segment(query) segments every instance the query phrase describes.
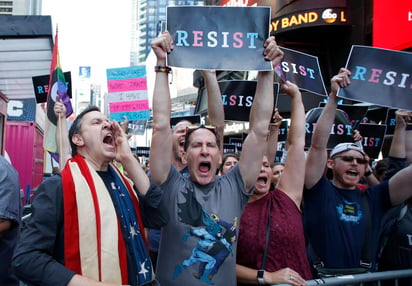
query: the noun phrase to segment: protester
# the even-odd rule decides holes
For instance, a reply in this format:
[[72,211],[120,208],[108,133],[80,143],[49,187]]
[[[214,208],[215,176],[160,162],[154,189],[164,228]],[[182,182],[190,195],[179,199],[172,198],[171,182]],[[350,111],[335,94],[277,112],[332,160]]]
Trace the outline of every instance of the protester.
[[[304,225],[309,245],[309,254],[318,274],[322,276],[349,273],[357,273],[376,269],[377,244],[379,227],[383,214],[392,206],[403,202],[412,195],[410,185],[412,181],[412,164],[399,172],[389,180],[369,188],[365,191],[360,191],[356,186],[364,175],[368,164],[365,154],[360,146],[349,142],[339,144],[334,147],[327,160],[326,148],[336,111],[338,88],[343,88],[350,84],[350,71],[342,68],[338,74],[332,78],[329,99],[318,120],[307,156],[305,178],[304,204]],[[333,171],[333,178],[329,182],[324,175],[324,169],[325,165]]]
[[[165,224],[168,217],[154,211],[163,209],[158,205],[160,193],[149,180],[132,153],[127,140],[127,136],[117,122],[110,122],[97,107],[90,106],[82,111],[74,121],[69,131],[69,135],[72,154],[61,174],[51,177],[40,185],[32,206],[32,215],[23,231],[13,259],[13,266],[18,277],[25,283],[32,285],[108,285],[159,285],[155,279],[145,240],[144,229],[138,203],[146,202],[151,215],[147,224]],[[128,173],[128,178],[124,177],[112,162],[119,161]],[[145,206],[142,211],[147,211]]]
[[234,167],[239,161],[239,155],[235,153],[227,153],[223,155],[222,163],[220,169],[220,175],[224,175]]
[[[412,198],[409,198],[405,203],[395,206],[388,211],[383,218],[382,223],[379,244],[378,270],[383,271],[405,269],[412,269]],[[412,147],[406,145],[407,137],[412,137],[412,130],[407,130],[408,126],[407,122],[412,119],[412,112],[404,110],[396,110],[396,125],[389,152],[389,164],[384,177],[385,181],[390,178],[399,171],[407,166],[407,162],[412,160],[412,158],[406,158],[407,150]],[[398,284],[402,286],[411,285],[412,279],[401,279]],[[383,285],[392,285],[391,283],[383,281]]]
[[0,285],[5,286],[18,286],[19,282],[15,275],[12,273],[11,264],[12,256],[17,243],[20,232],[22,212],[18,174],[14,167],[2,156],[0,156]]
[[[216,72],[212,70],[210,71],[202,70],[200,71],[205,82],[205,85],[208,95],[207,99],[208,103],[208,117],[210,124],[216,126],[220,141],[223,145],[224,121],[224,112],[221,94],[220,91],[216,76]],[[194,123],[186,119],[181,119],[172,128],[172,163],[181,174],[188,174],[187,163],[183,157],[185,136],[187,127]],[[149,229],[148,235],[150,255],[155,268],[156,269],[160,237],[160,229]]]
[[268,158],[264,156],[259,176],[255,184],[255,188],[243,213],[240,221],[236,273],[237,271],[238,286],[250,284],[275,284],[306,285],[305,281],[312,278],[311,271],[306,254],[306,249],[302,218],[301,207],[304,179],[305,166],[303,163],[305,159],[304,149],[305,141],[305,113],[300,91],[295,84],[287,82],[281,87],[292,98],[291,115],[291,124],[288,135],[288,155],[286,159],[285,169],[279,182],[278,187],[270,192],[272,171]]
[[[270,92],[273,88],[273,71],[259,72],[256,94],[250,113],[250,131],[242,147],[242,153],[238,164],[225,176],[215,176],[222,160],[220,146],[214,127],[209,125],[189,126],[186,133],[184,149],[184,159],[188,162],[189,176],[182,176],[171,163],[172,146],[171,141],[172,133],[169,126],[171,100],[168,81],[168,72],[171,68],[165,67],[167,54],[173,51],[173,42],[169,33],[164,31],[151,45],[157,59],[156,77],[153,100],[153,131],[150,157],[152,178],[164,190],[163,199],[168,205],[170,221],[162,230],[157,269],[157,276],[162,285],[204,285],[204,283],[220,285],[236,285],[235,267],[236,251],[236,236],[237,222],[246,204],[251,190],[258,176],[262,158],[265,150],[268,127],[273,105],[273,97]],[[265,59],[272,61],[274,65],[278,64],[283,55],[272,36],[265,43]]]

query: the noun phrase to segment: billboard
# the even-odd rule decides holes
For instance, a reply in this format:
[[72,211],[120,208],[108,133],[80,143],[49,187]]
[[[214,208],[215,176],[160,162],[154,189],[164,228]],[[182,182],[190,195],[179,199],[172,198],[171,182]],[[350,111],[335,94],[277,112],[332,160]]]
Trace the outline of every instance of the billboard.
[[376,47],[397,50],[403,50],[412,47],[412,0],[396,0],[392,1],[373,1],[373,46]]
[[275,34],[289,30],[306,27],[324,25],[350,25],[351,23],[349,12],[347,7],[346,0],[319,0],[315,1],[301,0],[222,0],[218,2],[218,6],[264,6],[271,7],[271,19],[270,33]]

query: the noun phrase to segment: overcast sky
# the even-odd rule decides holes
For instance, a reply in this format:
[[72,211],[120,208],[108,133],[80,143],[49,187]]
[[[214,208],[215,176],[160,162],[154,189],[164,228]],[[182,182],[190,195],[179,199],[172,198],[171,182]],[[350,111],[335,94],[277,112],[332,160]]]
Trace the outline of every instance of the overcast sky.
[[92,81],[102,84],[102,91],[107,91],[106,76],[106,68],[129,67],[130,57],[131,2],[130,0],[105,1],[97,0],[43,0],[42,15],[52,15],[54,33],[58,24],[59,32],[59,49],[61,66],[64,71],[71,71],[74,83],[79,72],[79,66],[91,66],[91,73]]

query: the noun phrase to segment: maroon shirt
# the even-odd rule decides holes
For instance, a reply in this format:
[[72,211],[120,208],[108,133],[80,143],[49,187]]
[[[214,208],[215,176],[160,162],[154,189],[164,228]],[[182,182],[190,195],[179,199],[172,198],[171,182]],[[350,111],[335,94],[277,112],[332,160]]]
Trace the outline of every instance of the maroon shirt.
[[278,189],[275,189],[262,198],[253,202],[248,203],[241,217],[237,248],[237,263],[254,269],[260,269],[266,242],[266,231],[270,205],[270,199],[272,203],[271,220],[269,246],[266,258],[265,271],[272,272],[288,267],[296,271],[306,280],[312,279],[311,272],[306,252],[302,218],[302,214],[290,197]]

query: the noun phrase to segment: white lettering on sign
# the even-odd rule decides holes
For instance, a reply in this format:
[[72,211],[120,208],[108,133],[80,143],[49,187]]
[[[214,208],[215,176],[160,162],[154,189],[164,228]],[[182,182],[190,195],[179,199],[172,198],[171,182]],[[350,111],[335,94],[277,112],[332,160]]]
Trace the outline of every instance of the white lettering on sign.
[[223,4],[223,6],[235,6],[240,7],[253,6],[257,6],[257,3],[252,3],[256,1],[249,1],[251,2],[250,5],[248,0],[230,0],[226,2],[228,3]]
[[407,234],[408,240],[409,245],[412,246],[412,235],[411,234]]
[[9,100],[7,111],[8,116],[17,117],[19,117],[23,115],[23,109],[24,105],[22,101],[15,100],[11,100],[10,102]]
[[409,11],[408,14],[408,21],[412,21],[412,11]]

